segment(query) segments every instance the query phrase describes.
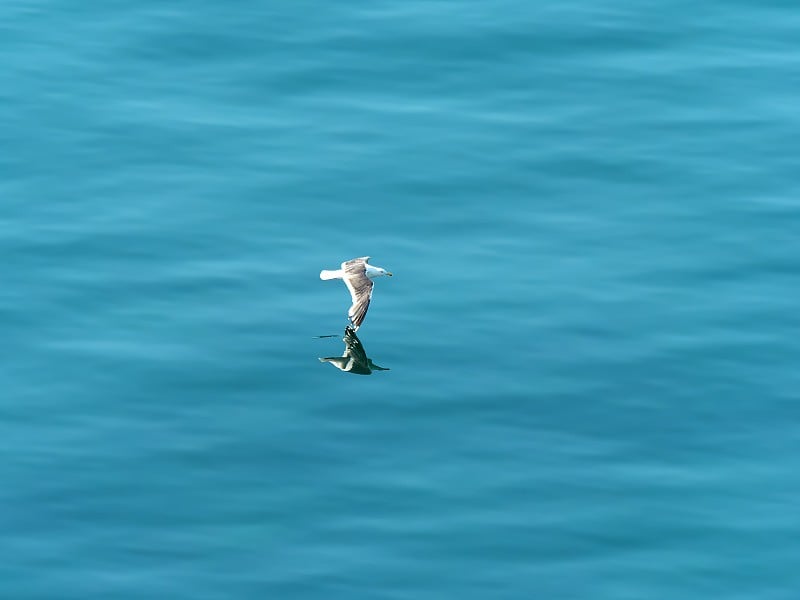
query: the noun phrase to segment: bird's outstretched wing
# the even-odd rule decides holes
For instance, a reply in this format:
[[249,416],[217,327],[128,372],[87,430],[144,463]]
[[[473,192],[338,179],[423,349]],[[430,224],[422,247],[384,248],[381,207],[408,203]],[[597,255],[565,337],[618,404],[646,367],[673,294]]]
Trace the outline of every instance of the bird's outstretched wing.
[[365,266],[370,257],[362,257],[343,262],[341,266],[343,273],[343,279],[351,294],[352,304],[348,312],[348,317],[355,330],[359,328],[363,322],[367,312],[371,299],[374,283],[367,277]]

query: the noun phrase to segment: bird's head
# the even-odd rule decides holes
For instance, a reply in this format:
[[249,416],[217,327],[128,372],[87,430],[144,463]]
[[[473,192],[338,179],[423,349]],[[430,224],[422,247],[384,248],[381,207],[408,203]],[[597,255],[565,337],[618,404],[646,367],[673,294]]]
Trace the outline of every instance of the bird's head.
[[366,275],[371,279],[381,276],[392,276],[392,273],[383,268],[370,265],[366,265],[365,270]]

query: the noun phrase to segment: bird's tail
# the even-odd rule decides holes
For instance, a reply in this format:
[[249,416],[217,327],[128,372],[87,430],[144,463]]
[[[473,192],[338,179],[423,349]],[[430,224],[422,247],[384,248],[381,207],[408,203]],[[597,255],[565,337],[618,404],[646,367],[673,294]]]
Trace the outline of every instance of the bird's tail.
[[342,270],[322,270],[320,273],[320,279],[325,280],[335,279],[342,278]]

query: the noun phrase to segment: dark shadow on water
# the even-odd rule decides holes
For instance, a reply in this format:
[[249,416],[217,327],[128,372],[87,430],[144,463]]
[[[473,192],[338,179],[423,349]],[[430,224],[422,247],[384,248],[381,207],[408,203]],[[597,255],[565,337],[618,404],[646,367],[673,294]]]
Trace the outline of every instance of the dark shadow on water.
[[355,331],[348,325],[345,329],[343,340],[345,344],[344,354],[340,357],[332,357],[318,358],[322,363],[328,363],[345,372],[362,375],[368,375],[375,371],[384,371],[389,369],[378,366],[368,357],[360,340],[356,335]]

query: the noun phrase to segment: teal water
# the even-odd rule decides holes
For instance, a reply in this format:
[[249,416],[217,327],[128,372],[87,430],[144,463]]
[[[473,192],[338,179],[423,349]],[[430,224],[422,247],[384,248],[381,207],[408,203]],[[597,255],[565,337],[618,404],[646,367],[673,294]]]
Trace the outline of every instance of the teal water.
[[[800,205],[797,181],[800,129],[797,6],[788,2],[488,2],[98,3],[67,4],[43,1],[5,3],[0,31],[0,143],[1,328],[4,340],[0,370],[0,596],[10,598],[313,598],[794,599],[800,586],[800,410],[798,406]],[[359,337],[371,358],[391,370],[357,378],[317,361],[341,352],[348,297],[342,282],[320,282],[318,271],[365,253],[396,275],[376,282],[375,298]]]

